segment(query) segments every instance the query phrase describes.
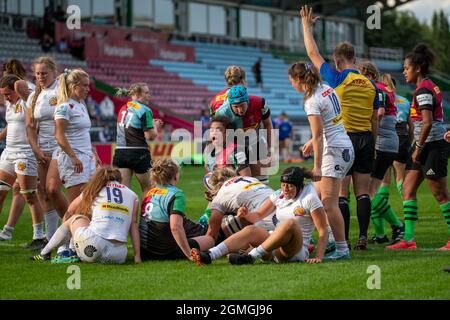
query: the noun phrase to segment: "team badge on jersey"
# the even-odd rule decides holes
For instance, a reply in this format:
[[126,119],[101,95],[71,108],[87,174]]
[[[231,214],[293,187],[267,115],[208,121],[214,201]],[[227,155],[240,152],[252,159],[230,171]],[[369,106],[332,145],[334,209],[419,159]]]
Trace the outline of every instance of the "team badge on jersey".
[[21,113],[22,109],[21,105],[20,104],[16,104],[15,107],[15,113]]
[[26,169],[26,164],[23,162],[19,162],[17,165],[18,170],[22,171]]
[[303,216],[305,213],[304,209],[301,207],[296,207],[294,210],[294,215],[297,216]]
[[57,104],[57,97],[53,97],[49,100],[49,104],[52,106],[56,106]]

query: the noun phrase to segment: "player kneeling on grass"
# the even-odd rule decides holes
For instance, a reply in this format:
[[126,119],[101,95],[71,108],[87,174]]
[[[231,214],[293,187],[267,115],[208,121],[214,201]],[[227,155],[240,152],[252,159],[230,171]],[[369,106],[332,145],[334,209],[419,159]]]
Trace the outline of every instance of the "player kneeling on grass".
[[[326,214],[322,204],[312,184],[304,185],[304,177],[311,179],[312,173],[297,167],[291,167],[284,170],[281,179],[281,189],[275,192],[258,208],[254,212],[250,212],[246,207],[241,207],[238,211],[238,219],[244,219],[253,224],[269,215],[276,209],[276,229],[271,233],[260,227],[251,225],[232,235],[223,242],[206,252],[201,252],[195,249],[191,250],[191,256],[199,265],[210,264],[214,260],[231,252],[229,258],[230,264],[250,264],[260,258],[270,259],[273,255],[273,260],[278,263],[283,262],[298,262],[321,263],[324,256],[328,238]],[[314,228],[318,229],[319,236],[317,253],[315,258],[309,259],[309,245]],[[250,246],[255,248],[248,254],[241,254],[235,252],[248,248]]]
[[189,220],[185,215],[185,197],[184,192],[176,187],[180,176],[178,165],[170,159],[156,160],[152,165],[151,174],[152,181],[156,182],[156,186],[148,191],[143,201],[139,229],[140,233],[142,258],[144,260],[168,260],[190,258],[190,252],[191,248],[196,248],[203,249],[211,247],[213,243],[211,239],[205,238],[199,239],[198,236],[203,236],[206,232],[206,228],[202,225]]
[[137,222],[138,207],[139,203],[137,195],[130,189],[121,183],[121,175],[119,170],[111,167],[105,167],[98,170],[85,187],[81,195],[70,204],[68,211],[73,213],[58,229],[40,255],[31,258],[35,261],[50,260],[51,251],[61,245],[69,242],[72,235],[78,257],[84,262],[93,262],[123,264],[126,260],[127,254],[127,237],[130,232],[134,253],[134,260],[136,264],[141,262],[139,242],[139,232]]

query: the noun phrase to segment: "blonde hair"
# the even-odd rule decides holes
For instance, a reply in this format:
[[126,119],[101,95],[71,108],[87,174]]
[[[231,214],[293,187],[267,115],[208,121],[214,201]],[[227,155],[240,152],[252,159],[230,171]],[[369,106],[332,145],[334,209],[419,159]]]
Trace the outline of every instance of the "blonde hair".
[[205,192],[205,197],[208,201],[212,201],[213,199],[217,194],[220,189],[226,181],[237,176],[237,175],[236,171],[228,167],[225,167],[214,170],[211,175],[208,182],[212,189]]
[[73,92],[74,87],[80,84],[82,79],[86,77],[89,78],[89,75],[85,71],[81,69],[77,69],[71,70],[66,69],[63,74],[58,77],[58,105],[67,102],[70,98]]
[[127,97],[132,98],[132,96],[141,94],[143,90],[143,87],[148,87],[148,84],[143,82],[139,82],[141,83],[136,83],[131,85],[129,89],[123,88],[116,88],[116,93],[115,95],[119,97]]
[[16,59],[12,59],[8,61],[3,65],[3,75],[5,75],[12,74],[17,76],[21,80],[26,80],[26,71],[23,65],[20,60]]
[[85,186],[82,193],[82,197],[81,204],[77,208],[75,212],[77,214],[88,216],[90,216],[92,209],[92,205],[102,189],[106,186],[108,182],[116,181],[121,182],[122,178],[121,174],[119,170],[110,166],[99,168],[96,172]]
[[171,159],[159,159],[152,162],[151,175],[151,179],[158,184],[162,185],[167,184],[174,179],[179,171],[178,164]]
[[[41,56],[34,60],[32,65],[32,69],[35,74],[36,70],[35,72],[35,66],[39,64],[41,64],[45,65],[50,72],[54,74],[53,75],[56,79],[57,69],[57,65],[52,57],[48,56]],[[34,94],[31,105],[31,119],[34,123],[34,113],[37,100],[39,96],[43,89],[39,84],[36,84],[36,88],[34,92]]]
[[396,91],[396,87],[391,75],[387,73],[381,76],[381,82],[385,84],[389,89],[395,92]]
[[359,66],[360,72],[365,76],[371,76],[374,81],[379,81],[380,75],[378,69],[375,64],[369,61],[365,61],[367,62],[362,62]]
[[224,74],[225,80],[228,86],[232,87],[233,86],[241,84],[246,85],[246,77],[245,70],[241,67],[233,65],[229,65]]

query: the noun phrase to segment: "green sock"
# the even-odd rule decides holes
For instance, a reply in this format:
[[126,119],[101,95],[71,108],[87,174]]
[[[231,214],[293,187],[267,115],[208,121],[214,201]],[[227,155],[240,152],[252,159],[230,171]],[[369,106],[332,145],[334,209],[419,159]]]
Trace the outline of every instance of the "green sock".
[[386,204],[386,200],[379,194],[378,194],[372,199],[371,204],[371,218],[374,226],[375,234],[378,237],[382,237],[385,235],[384,224],[382,213],[384,210]]
[[403,180],[400,180],[396,185],[398,193],[399,193],[402,198],[403,198],[402,193]]
[[450,202],[447,202],[447,203],[440,205],[441,212],[443,213],[445,221],[447,224],[449,235],[450,233]]
[[403,202],[404,213],[405,219],[405,235],[404,239],[407,241],[414,239],[414,227],[417,220],[417,213],[418,211],[417,200],[407,200]]
[[379,187],[379,189],[377,194],[384,198],[388,201],[389,201],[389,186],[383,185]]

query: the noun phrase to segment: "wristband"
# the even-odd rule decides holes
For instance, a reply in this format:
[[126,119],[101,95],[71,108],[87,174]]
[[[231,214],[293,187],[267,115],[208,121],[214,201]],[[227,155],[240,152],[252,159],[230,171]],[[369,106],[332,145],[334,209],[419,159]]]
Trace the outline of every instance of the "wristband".
[[418,144],[416,140],[415,145],[415,147],[419,149],[423,149],[423,145]]

